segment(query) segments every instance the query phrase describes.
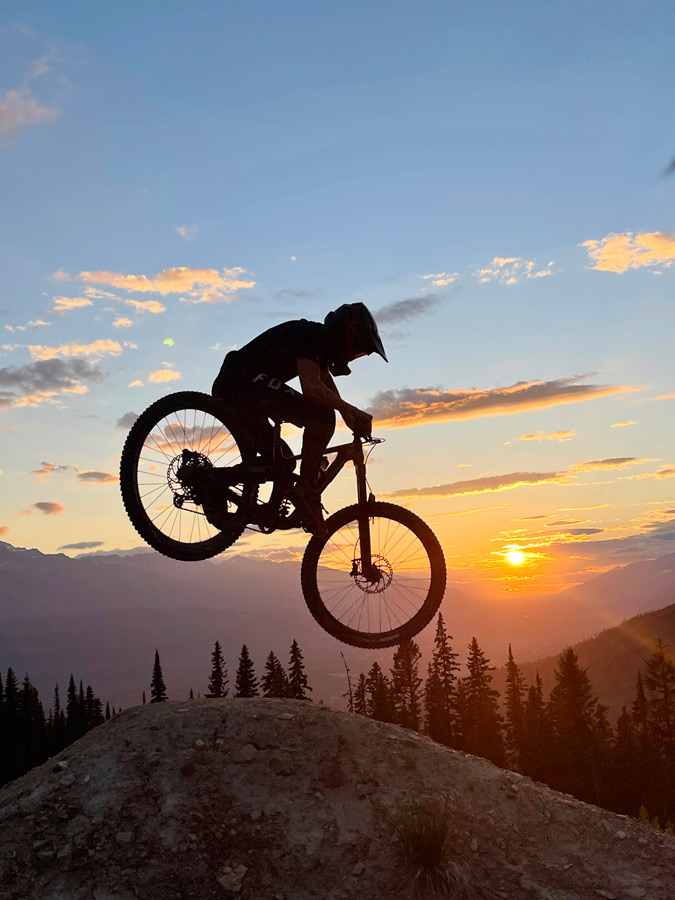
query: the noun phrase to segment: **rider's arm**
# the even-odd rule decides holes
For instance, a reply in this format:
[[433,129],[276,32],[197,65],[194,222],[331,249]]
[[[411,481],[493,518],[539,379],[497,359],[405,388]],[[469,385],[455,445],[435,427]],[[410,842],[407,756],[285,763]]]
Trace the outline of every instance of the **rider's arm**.
[[359,411],[341,398],[331,376],[326,370],[322,370],[316,362],[308,359],[300,358],[297,362],[297,371],[302,391],[307,397],[323,406],[327,406],[340,412],[343,416],[352,414]]

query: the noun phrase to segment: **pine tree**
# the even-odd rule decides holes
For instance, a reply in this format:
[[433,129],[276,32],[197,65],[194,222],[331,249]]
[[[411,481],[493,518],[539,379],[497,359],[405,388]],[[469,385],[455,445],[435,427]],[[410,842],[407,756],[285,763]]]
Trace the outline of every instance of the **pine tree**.
[[605,788],[603,774],[610,749],[606,744],[606,729],[598,710],[599,703],[593,692],[586,670],[580,667],[576,653],[570,646],[560,655],[555,673],[556,684],[551,693],[549,708],[554,738],[554,787],[588,801],[601,803]]
[[194,694],[193,689],[194,688],[190,687],[189,694],[189,700],[194,700]]
[[147,691],[143,690],[142,695],[142,705],[145,705],[146,703],[146,692]]
[[86,724],[84,719],[83,698],[81,704],[73,675],[71,672],[67,692],[66,715],[66,722],[67,742],[68,744],[82,736],[85,732],[86,728]]
[[150,703],[166,702],[168,698],[158,651],[156,648],[151,680],[151,696]]
[[395,719],[395,712],[391,692],[391,686],[378,663],[374,662],[371,667],[366,678],[366,713],[370,718],[380,721],[392,723]]
[[504,749],[501,731],[501,719],[498,706],[499,693],[492,686],[492,677],[490,673],[496,667],[488,665],[490,661],[482,652],[475,637],[470,642],[467,663],[468,673],[465,680],[468,716],[467,752],[482,756],[499,765],[504,765]]
[[655,743],[671,764],[675,764],[675,664],[672,659],[667,645],[659,638],[650,657],[646,660],[645,684],[649,697],[650,721],[652,735]]
[[445,694],[437,665],[433,659],[428,663],[427,672],[427,677],[424,687],[425,731],[432,739],[440,743],[448,743],[449,733],[449,718],[445,702]]
[[422,707],[421,692],[422,680],[419,676],[418,671],[421,655],[418,644],[413,639],[408,639],[399,644],[394,654],[391,674],[392,692],[396,713],[396,720],[399,725],[419,731],[422,723],[421,718]]
[[273,697],[280,698],[287,697],[289,688],[287,676],[280,661],[273,652],[270,652],[266,660],[265,667],[265,673],[261,680],[262,691],[264,697]]
[[108,701],[106,702],[105,713],[105,717],[106,721],[110,720],[111,716],[110,706]]
[[243,644],[236,674],[235,689],[236,687],[235,697],[240,698],[259,696],[259,687],[247,646]]
[[641,671],[638,671],[636,689],[636,694],[631,711],[631,718],[634,725],[638,742],[647,747],[650,741],[649,702],[645,694]]
[[211,655],[212,666],[208,684],[208,692],[204,695],[208,698],[217,698],[226,697],[228,693],[228,679],[220,644],[216,640],[214,649]]
[[295,639],[293,639],[290,651],[288,674],[288,697],[292,699],[297,699],[310,700],[306,692],[313,690],[308,685],[308,681],[304,669],[303,655]]
[[363,716],[367,716],[366,678],[364,674],[360,673],[354,693],[354,713]]
[[19,743],[23,770],[27,771],[41,761],[45,752],[45,718],[42,705],[39,700],[38,693],[30,681],[28,674],[26,674],[22,684],[19,708]]
[[508,762],[517,769],[522,769],[524,717],[524,695],[526,690],[524,678],[520,669],[515,662],[510,643],[506,668],[506,687],[505,691],[506,711],[505,741],[506,745]]
[[465,679],[460,679],[457,683],[454,694],[452,715],[453,725],[453,730],[452,747],[466,752],[469,744],[472,724],[471,713]]
[[[457,682],[457,674],[459,670],[458,655],[451,647],[452,636],[448,636],[443,617],[439,612],[434,640],[434,648],[432,654],[432,661],[436,674],[440,683],[433,685],[435,696],[433,701],[434,707],[434,714],[433,731],[435,735],[434,739],[449,746],[454,746],[453,739],[454,724],[453,719],[453,712]],[[427,721],[427,727],[431,735],[430,722]]]
[[552,732],[546,703],[544,698],[542,680],[537,670],[535,677],[535,684],[530,686],[524,706],[523,719],[523,739],[521,760],[522,764],[522,772],[537,781],[549,782],[552,772],[551,762],[553,743]]

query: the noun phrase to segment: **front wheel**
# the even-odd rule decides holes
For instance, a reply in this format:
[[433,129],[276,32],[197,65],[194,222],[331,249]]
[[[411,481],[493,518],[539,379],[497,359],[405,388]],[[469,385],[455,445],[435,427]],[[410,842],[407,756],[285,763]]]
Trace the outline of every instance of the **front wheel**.
[[[408,509],[384,502],[372,502],[366,506],[354,505],[338,511],[326,521],[326,533],[312,537],[305,551],[301,573],[303,593],[310,611],[320,626],[340,641],[362,648],[382,648],[396,645],[420,632],[431,620],[439,608],[446,587],[446,567],[442,549],[435,535],[424,521]],[[368,528],[370,539],[370,564],[361,558],[361,537]]]

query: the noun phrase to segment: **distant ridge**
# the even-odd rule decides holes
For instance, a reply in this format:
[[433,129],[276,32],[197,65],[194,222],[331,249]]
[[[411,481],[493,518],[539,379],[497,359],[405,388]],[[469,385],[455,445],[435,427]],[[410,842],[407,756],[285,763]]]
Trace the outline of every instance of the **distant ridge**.
[[[586,668],[595,693],[603,704],[609,706],[610,717],[615,720],[624,704],[629,708],[635,696],[637,670],[645,670],[645,661],[649,656],[657,639],[661,638],[668,645],[675,657],[675,603],[664,608],[635,616],[614,627],[573,645],[581,666]],[[541,675],[546,695],[555,684],[556,655],[536,661],[522,664],[521,668],[529,685],[534,682],[536,671]],[[503,669],[496,673],[495,686],[503,692],[505,676]]]

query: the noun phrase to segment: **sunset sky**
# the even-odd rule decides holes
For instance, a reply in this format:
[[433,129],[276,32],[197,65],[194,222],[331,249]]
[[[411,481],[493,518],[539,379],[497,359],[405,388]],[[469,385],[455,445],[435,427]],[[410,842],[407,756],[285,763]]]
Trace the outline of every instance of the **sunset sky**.
[[[360,359],[339,386],[346,398],[374,413],[381,445],[368,472],[374,492],[418,511],[440,536],[454,577],[515,591],[554,592],[616,565],[675,551],[675,135],[673,107],[675,8],[667,2],[458,3],[398,0],[240,0],[95,4],[4,1],[0,22],[0,540],[48,552],[127,548],[142,544],[123,512],[116,474],[130,416],[171,390],[209,390],[224,354],[280,320],[303,317],[320,320],[339,303],[363,300],[378,318],[390,361]],[[306,535],[248,536],[236,551],[285,558],[301,553]],[[349,468],[326,496],[330,512],[354,500],[354,480]],[[521,565],[510,564],[505,554],[517,547],[525,554]]]

